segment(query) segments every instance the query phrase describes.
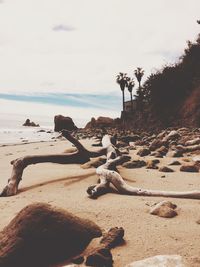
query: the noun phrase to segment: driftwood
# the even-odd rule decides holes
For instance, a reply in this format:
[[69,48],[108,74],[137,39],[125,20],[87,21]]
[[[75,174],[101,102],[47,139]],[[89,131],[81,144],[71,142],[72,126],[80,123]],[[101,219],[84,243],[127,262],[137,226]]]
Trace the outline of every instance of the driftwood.
[[77,148],[77,151],[72,153],[68,153],[41,155],[30,155],[19,158],[12,161],[10,162],[13,166],[13,168],[11,176],[8,181],[8,183],[4,189],[3,190],[0,196],[11,196],[16,194],[17,193],[19,184],[22,178],[23,172],[26,167],[33,164],[44,163],[48,162],[62,164],[83,164],[89,161],[91,157],[96,157],[104,155],[107,153],[107,149],[103,148],[98,151],[89,151],[85,148],[83,147],[81,143],[72,136],[69,132],[64,130],[61,134]]
[[183,198],[196,199],[200,199],[200,190],[180,192],[172,191],[168,191],[152,190],[132,187],[126,183],[118,172],[116,172],[116,166],[127,160],[126,159],[125,156],[121,156],[117,153],[115,148],[112,144],[109,136],[107,135],[103,137],[102,142],[103,148],[107,148],[107,159],[106,163],[97,168],[96,172],[100,179],[100,183],[89,187],[87,192],[92,198],[96,198],[100,195],[108,191],[109,190],[110,182],[116,188],[119,193],[128,195],[151,196],[161,196],[166,197]]
[[172,191],[166,191],[152,190],[132,187],[126,183],[117,171],[116,166],[125,162],[131,158],[128,156],[121,155],[117,148],[114,145],[116,144],[116,140],[109,135],[105,135],[102,140],[102,144],[103,148],[98,151],[90,151],[83,147],[83,145],[66,131],[63,131],[63,136],[71,142],[77,148],[77,152],[71,153],[66,153],[50,155],[40,155],[26,156],[15,160],[10,163],[13,165],[13,170],[10,178],[6,187],[2,190],[1,196],[8,196],[15,195],[17,192],[19,183],[22,178],[23,170],[28,166],[32,164],[36,164],[40,163],[49,162],[63,164],[70,164],[77,163],[81,164],[85,163],[90,160],[90,158],[99,156],[106,155],[107,157],[106,163],[100,166],[95,170],[100,179],[100,183],[92,186],[88,187],[87,192],[90,196],[90,197],[95,198],[109,191],[110,191],[110,183],[114,186],[119,193],[124,194],[130,195],[149,196],[157,196],[170,197],[181,198],[200,199],[200,191],[197,190],[193,191],[180,192]]

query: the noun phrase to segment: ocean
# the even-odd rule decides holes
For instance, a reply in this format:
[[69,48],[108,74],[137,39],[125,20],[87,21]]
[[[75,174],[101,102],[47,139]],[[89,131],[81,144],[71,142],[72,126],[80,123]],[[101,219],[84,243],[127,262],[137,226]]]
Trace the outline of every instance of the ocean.
[[30,127],[22,126],[26,119],[28,118],[27,115],[17,114],[0,114],[0,144],[16,144],[30,142],[45,141],[49,141],[53,139],[54,137],[59,135],[59,133],[54,133],[53,130],[54,125],[53,122],[53,118],[52,118],[45,116],[33,116],[29,117],[30,120],[40,125],[40,127]]

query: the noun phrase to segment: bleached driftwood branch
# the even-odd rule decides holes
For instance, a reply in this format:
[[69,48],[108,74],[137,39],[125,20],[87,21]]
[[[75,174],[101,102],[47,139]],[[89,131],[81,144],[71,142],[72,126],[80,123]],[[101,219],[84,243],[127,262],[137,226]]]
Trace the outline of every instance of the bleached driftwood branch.
[[40,155],[30,155],[19,158],[12,161],[11,163],[13,166],[12,172],[10,177],[6,186],[3,190],[0,196],[11,196],[16,194],[17,193],[19,184],[22,178],[23,172],[26,167],[33,164],[44,163],[48,162],[62,164],[82,164],[87,162],[92,157],[96,157],[104,155],[107,153],[107,149],[103,148],[97,151],[90,151],[88,150],[76,139],[67,131],[62,131],[62,135],[69,141],[77,148],[77,151],[73,153],[67,153]]
[[100,183],[89,187],[87,193],[93,198],[97,197],[108,191],[110,183],[113,184],[119,193],[128,195],[151,196],[157,196],[170,197],[181,198],[200,199],[200,191],[197,190],[193,191],[180,192],[172,191],[168,191],[152,190],[132,187],[125,182],[119,173],[115,170],[117,165],[121,164],[122,162],[126,161],[126,157],[118,155],[115,148],[112,144],[109,136],[107,135],[103,137],[102,142],[103,148],[107,148],[107,159],[106,163],[100,166],[95,170],[100,179]]

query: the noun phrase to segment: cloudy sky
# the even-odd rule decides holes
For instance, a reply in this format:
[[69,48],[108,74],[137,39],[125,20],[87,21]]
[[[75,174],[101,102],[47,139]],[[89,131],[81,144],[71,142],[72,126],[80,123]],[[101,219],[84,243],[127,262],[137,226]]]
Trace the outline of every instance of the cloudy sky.
[[24,103],[28,101],[32,103],[41,103],[63,107],[66,99],[66,106],[88,108],[105,111],[106,107],[114,115],[119,114],[121,107],[121,97],[119,88],[115,81],[115,76],[119,71],[126,72],[131,76],[135,68],[139,66],[144,68],[146,76],[151,72],[167,63],[171,63],[178,59],[186,45],[186,40],[194,40],[199,32],[200,26],[195,22],[199,18],[200,0],[83,0],[0,0],[0,100],[10,104],[14,107],[16,102]]

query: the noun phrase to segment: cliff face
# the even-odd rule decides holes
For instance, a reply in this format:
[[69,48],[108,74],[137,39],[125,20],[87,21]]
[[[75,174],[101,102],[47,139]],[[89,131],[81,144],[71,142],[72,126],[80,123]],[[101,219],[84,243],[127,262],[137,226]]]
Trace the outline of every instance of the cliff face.
[[180,123],[183,125],[193,127],[200,127],[200,87],[197,87],[192,93],[184,102],[179,112],[180,119]]

